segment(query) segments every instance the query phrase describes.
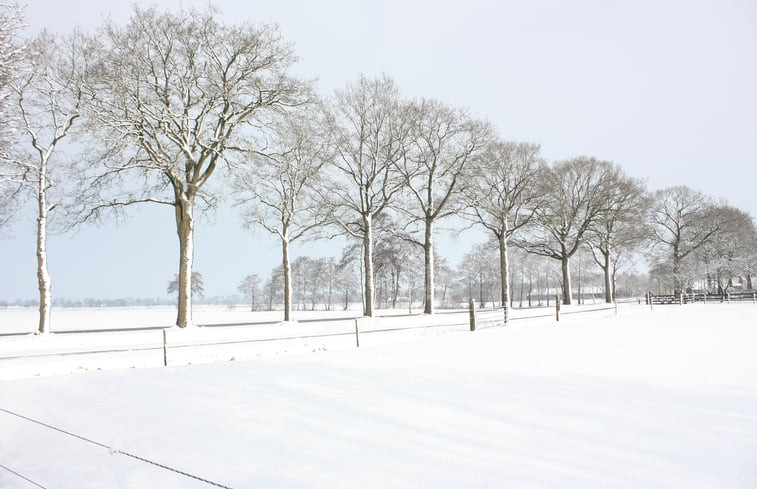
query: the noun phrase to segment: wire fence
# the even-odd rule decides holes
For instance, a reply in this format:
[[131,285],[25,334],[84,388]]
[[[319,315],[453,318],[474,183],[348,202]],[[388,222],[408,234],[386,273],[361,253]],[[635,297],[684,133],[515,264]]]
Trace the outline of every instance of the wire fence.
[[[4,408],[0,407],[0,411],[23,420],[33,423],[51,430],[79,440],[108,450],[111,455],[120,454],[131,458],[160,468],[204,483],[212,486],[227,489],[233,489],[230,487],[198,476],[154,461],[107,445],[89,438],[35,419]],[[19,473],[1,465],[0,466],[9,472],[39,487],[44,487]]]

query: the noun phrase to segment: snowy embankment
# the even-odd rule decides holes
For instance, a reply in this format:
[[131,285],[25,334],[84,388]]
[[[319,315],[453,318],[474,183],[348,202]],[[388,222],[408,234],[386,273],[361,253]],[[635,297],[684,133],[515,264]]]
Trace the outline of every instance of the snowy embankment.
[[[20,476],[50,488],[141,487],[211,487],[207,483],[107,450],[102,445],[143,457],[228,487],[315,488],[478,488],[757,488],[757,306],[712,304],[648,308],[626,306],[618,317],[596,313],[567,316],[560,321],[521,321],[475,332],[455,331],[379,345],[360,342],[362,347],[212,364],[108,371],[0,382],[0,487],[37,487]],[[20,414],[103,444],[96,445],[8,413]]]

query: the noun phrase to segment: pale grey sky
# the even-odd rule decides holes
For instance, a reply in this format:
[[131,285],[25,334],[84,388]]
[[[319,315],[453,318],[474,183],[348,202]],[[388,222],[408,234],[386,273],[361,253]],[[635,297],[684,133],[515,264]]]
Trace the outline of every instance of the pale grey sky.
[[[540,143],[544,156],[553,161],[585,154],[618,162],[632,176],[646,178],[651,190],[673,185],[689,185],[757,216],[757,3],[752,0],[674,1],[499,1],[469,0],[465,2],[394,0],[371,3],[347,0],[257,2],[248,0],[216,1],[229,23],[241,19],[277,23],[300,57],[297,73],[317,80],[323,95],[355,79],[359,73],[391,75],[406,96],[433,96],[450,104],[468,107],[479,115],[490,119],[505,138]],[[84,229],[76,235],[52,237],[49,247],[54,297],[164,297],[166,281],[176,273],[178,245],[169,208],[144,207],[123,225]],[[266,276],[279,261],[279,247],[263,233],[242,231],[236,210],[223,207],[214,220],[198,225],[195,269],[204,274],[206,295],[233,295],[240,280],[249,272]],[[32,0],[26,10],[30,33],[43,28],[66,33],[76,26],[94,29],[105,15],[122,22],[129,17],[131,3],[94,0]],[[0,239],[0,299],[36,297],[33,215],[18,218],[10,239]],[[454,263],[472,242],[441,241],[440,251]],[[205,5],[207,1],[167,0],[137,4],[176,8],[181,5]],[[298,245],[299,252],[326,254],[334,245]]]

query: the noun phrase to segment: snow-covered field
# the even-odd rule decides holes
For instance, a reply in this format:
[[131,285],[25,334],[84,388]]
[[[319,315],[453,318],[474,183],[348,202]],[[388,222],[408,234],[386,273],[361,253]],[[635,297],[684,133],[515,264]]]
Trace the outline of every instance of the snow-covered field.
[[[344,336],[345,344],[294,350],[305,353],[254,356],[242,361],[86,372],[0,381],[0,488],[213,487],[204,482],[122,455],[127,452],[228,487],[243,488],[748,488],[757,488],[757,305],[696,304],[664,307],[624,306],[618,316],[603,312],[564,316],[559,324],[545,318],[515,321],[508,326],[469,332],[460,327],[390,332],[361,336],[361,348],[354,348],[354,337]],[[3,356],[28,348],[28,337],[0,338]],[[214,335],[252,333],[253,326],[191,333]],[[328,327],[316,322],[271,326],[309,330]],[[424,321],[424,317],[392,318],[399,325]],[[70,432],[66,434],[9,413],[21,415]],[[51,335],[53,341],[87,335]]]

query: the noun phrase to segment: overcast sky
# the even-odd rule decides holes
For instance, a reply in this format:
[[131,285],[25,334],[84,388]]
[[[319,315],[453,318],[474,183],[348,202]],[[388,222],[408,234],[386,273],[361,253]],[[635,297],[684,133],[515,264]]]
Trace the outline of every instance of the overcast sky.
[[[672,1],[498,1],[468,0],[464,2],[392,0],[371,3],[349,0],[216,1],[228,22],[246,20],[278,23],[286,40],[291,41],[300,59],[297,74],[317,79],[320,92],[327,95],[359,76],[385,73],[394,78],[404,95],[435,97],[451,105],[463,106],[492,121],[504,138],[540,143],[543,155],[551,161],[586,155],[618,162],[629,175],[646,179],[651,190],[684,184],[757,215],[757,2],[750,0]],[[73,236],[55,236],[48,242],[54,297],[164,297],[167,281],[177,272],[178,246],[170,207],[137,209],[122,226],[88,227]],[[237,211],[223,206],[215,216],[198,224],[195,269],[204,275],[206,296],[234,294],[241,279],[251,272],[265,277],[280,260],[278,245],[262,232],[242,231]],[[95,28],[105,16],[124,23],[132,11],[129,3],[97,0],[33,0],[26,10],[30,34],[44,28],[65,33],[76,27]],[[34,217],[30,214],[17,220],[8,239],[0,239],[0,299],[36,297]],[[454,264],[473,242],[443,239],[439,250]],[[339,246],[324,244],[295,246],[294,252],[325,254]],[[157,1],[162,8],[207,4],[203,1]]]

